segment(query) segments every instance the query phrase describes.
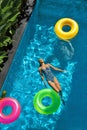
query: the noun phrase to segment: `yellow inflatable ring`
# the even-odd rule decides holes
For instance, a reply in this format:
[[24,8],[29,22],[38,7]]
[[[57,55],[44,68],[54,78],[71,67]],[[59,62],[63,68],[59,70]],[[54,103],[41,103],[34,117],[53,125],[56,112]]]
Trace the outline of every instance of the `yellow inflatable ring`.
[[[54,31],[59,38],[65,40],[71,39],[76,36],[76,35],[78,32],[79,28],[77,22],[72,19],[68,18],[63,18],[58,21],[57,22],[55,25],[54,30]],[[68,25],[71,29],[69,29],[71,30],[67,32],[63,31],[63,27]]]

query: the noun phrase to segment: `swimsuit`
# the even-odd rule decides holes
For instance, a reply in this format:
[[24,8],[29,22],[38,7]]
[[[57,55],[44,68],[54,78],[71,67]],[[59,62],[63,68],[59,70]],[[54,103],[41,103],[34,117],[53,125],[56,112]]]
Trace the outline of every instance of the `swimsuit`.
[[54,76],[51,71],[50,68],[51,67],[46,67],[46,69],[42,69],[43,72],[45,76],[47,81],[51,81],[54,82]]

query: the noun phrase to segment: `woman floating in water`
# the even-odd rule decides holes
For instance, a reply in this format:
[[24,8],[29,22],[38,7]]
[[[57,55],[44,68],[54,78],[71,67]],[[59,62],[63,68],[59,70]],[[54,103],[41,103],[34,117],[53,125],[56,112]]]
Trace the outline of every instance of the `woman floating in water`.
[[[42,80],[44,80],[44,75],[45,75],[46,79],[48,83],[56,92],[59,92],[62,97],[61,88],[59,83],[57,79],[53,74],[50,68],[51,68],[57,71],[64,72],[64,70],[62,70],[51,65],[51,64],[45,64],[43,59],[39,59],[40,67],[39,67],[39,70]],[[43,75],[43,74],[45,74]]]

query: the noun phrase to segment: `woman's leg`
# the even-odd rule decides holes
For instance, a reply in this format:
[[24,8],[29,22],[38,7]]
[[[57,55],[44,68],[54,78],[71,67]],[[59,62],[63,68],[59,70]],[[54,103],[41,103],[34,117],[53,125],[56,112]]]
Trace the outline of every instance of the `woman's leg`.
[[59,83],[57,79],[55,78],[57,77],[54,77],[54,81],[55,85],[58,89],[59,94],[61,97],[61,99],[64,105],[65,105],[65,103],[62,97],[62,91]]
[[61,97],[61,99],[64,105],[65,105],[65,103],[63,99],[62,98],[62,92],[59,84],[58,83],[59,87],[58,89],[56,84],[55,86],[55,83],[51,81],[48,81],[48,84],[57,92],[58,92]]
[[57,79],[56,78],[55,76],[54,79],[54,83],[56,87],[57,87],[60,92],[61,90],[61,88],[59,83]]
[[50,81],[48,81],[48,84],[57,92],[59,92],[59,90],[56,86],[54,82]]

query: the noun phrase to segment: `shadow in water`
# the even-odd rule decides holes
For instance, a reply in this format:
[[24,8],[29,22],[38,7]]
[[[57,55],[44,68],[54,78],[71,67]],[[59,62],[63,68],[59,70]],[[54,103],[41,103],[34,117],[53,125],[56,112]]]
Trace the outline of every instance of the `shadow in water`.
[[57,40],[56,43],[53,44],[53,50],[52,55],[48,56],[46,60],[48,62],[53,62],[53,60],[57,59],[59,61],[60,65],[60,66],[64,67],[67,66],[68,60],[69,62],[72,58],[74,54],[74,49],[70,41],[68,42],[61,40]]

